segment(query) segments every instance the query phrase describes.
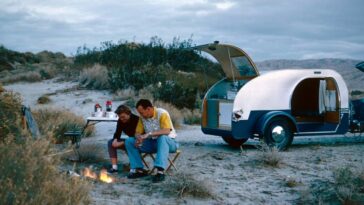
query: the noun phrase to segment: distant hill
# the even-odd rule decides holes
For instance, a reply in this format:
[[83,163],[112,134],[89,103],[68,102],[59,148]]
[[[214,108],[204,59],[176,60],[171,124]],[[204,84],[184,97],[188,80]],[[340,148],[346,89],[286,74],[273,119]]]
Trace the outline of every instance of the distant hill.
[[30,52],[26,52],[24,53],[11,50],[6,48],[0,44],[0,72],[3,71],[8,71],[16,69],[20,66],[31,65],[42,63],[63,64],[67,63],[71,63],[71,59],[67,58],[63,53],[59,52],[54,53],[49,51],[43,51],[36,54],[34,54]]
[[346,59],[324,58],[326,59],[318,59],[296,60],[265,60],[267,61],[256,62],[258,69],[264,71],[268,70],[287,69],[297,68],[310,69],[331,69],[335,70],[342,75],[347,84],[348,88],[351,90],[364,90],[364,73],[355,68],[355,65],[360,62],[360,60]]

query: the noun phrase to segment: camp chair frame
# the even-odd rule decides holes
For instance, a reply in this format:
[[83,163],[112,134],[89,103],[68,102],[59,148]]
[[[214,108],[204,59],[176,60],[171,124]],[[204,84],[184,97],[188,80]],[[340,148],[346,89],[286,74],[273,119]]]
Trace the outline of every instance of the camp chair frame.
[[[181,153],[181,150],[177,149],[176,152],[168,153],[170,154],[168,158],[169,164],[166,170],[164,171],[167,172],[172,166],[177,172],[178,170],[175,164],[176,161],[179,157]],[[149,156],[153,161],[154,163],[155,159],[155,156],[153,156],[157,153],[149,153],[143,152],[145,153],[141,153],[141,158],[143,163],[150,171],[149,172],[149,173],[153,173],[155,169],[155,166],[154,168],[150,170],[150,165],[149,166],[148,162],[144,159]]]

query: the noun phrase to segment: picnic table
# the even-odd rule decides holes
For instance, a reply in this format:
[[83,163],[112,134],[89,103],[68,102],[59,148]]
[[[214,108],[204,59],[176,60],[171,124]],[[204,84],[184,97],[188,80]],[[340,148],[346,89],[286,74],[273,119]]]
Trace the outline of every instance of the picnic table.
[[91,116],[86,118],[86,123],[83,127],[82,130],[74,130],[65,132],[64,135],[72,138],[72,143],[75,144],[76,144],[76,148],[79,148],[82,136],[83,136],[85,131],[88,126],[94,125],[101,122],[116,122],[118,121],[118,117],[99,117]]

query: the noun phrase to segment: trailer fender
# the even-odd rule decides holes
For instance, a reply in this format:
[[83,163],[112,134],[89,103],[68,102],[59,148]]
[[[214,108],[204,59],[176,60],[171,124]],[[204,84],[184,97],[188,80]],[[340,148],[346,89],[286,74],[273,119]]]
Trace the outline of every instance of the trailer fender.
[[297,130],[297,126],[296,121],[289,113],[281,111],[272,111],[265,114],[261,117],[259,119],[257,122],[256,126],[256,130],[259,135],[259,136],[263,136],[264,131],[270,120],[274,118],[275,117],[279,117],[279,116],[287,119],[288,122],[293,126],[292,129],[295,133]]

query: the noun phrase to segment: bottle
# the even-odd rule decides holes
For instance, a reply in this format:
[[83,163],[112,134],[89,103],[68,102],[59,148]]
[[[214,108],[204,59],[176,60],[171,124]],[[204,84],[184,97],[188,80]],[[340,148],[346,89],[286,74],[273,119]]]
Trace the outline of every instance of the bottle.
[[112,101],[108,100],[107,102],[106,100],[106,110],[107,112],[111,112],[112,110]]
[[101,112],[102,110],[102,108],[100,104],[98,103],[96,103],[95,106],[94,111],[97,112]]

